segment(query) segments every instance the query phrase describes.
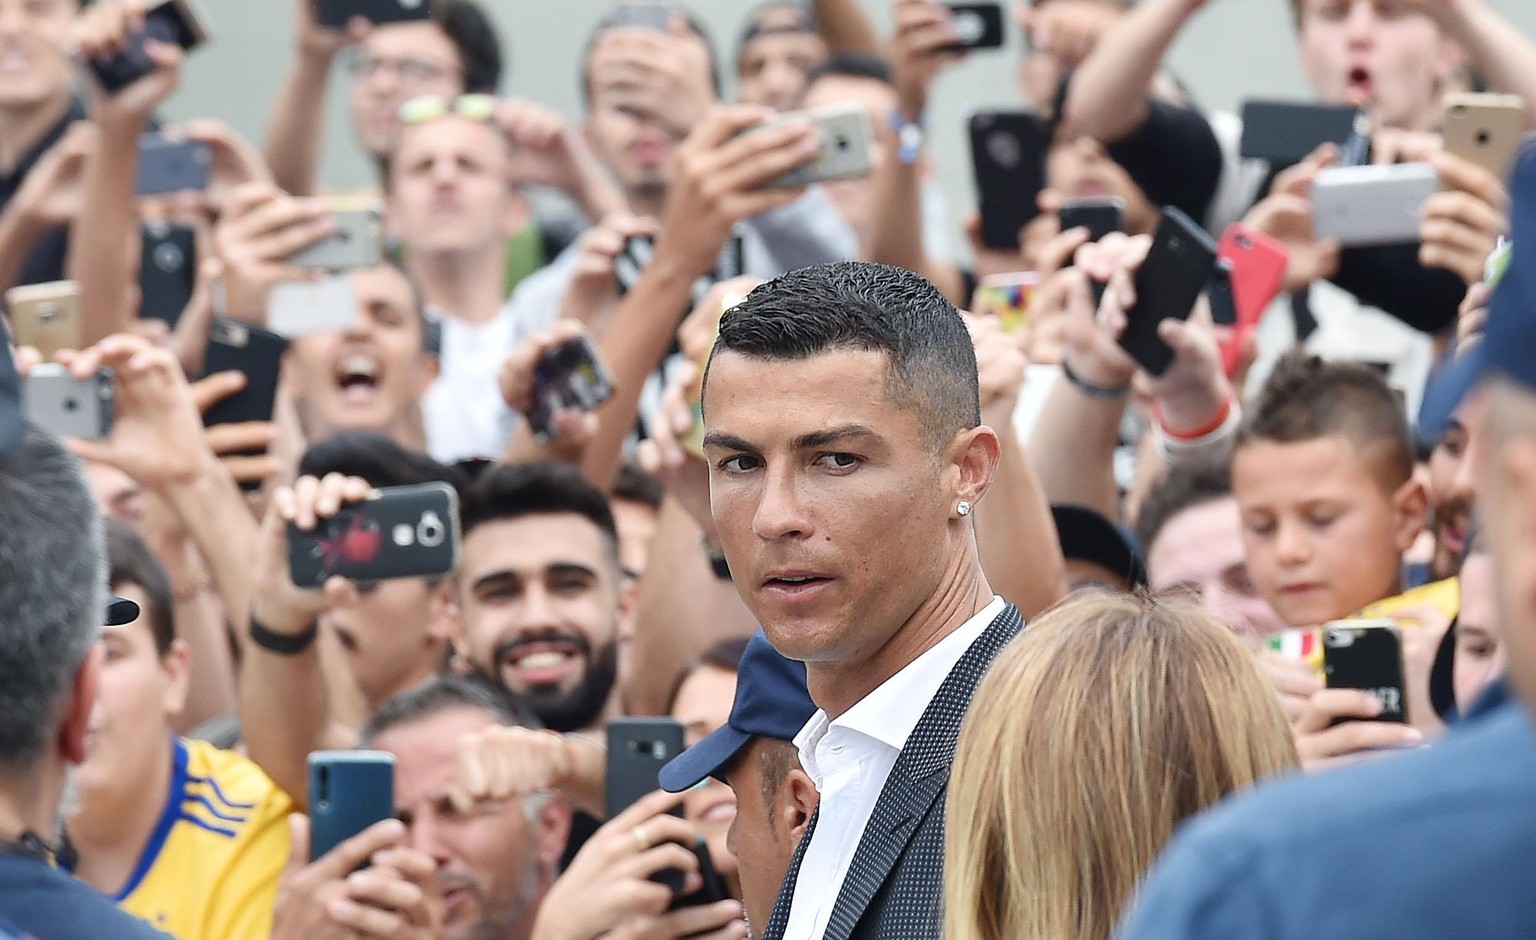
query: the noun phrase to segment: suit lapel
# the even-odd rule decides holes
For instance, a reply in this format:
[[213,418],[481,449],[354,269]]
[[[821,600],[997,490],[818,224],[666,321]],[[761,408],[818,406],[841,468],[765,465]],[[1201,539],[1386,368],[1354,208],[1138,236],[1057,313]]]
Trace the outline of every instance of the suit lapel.
[[[836,901],[823,940],[848,940],[873,897],[888,880],[902,855],[946,785],[962,721],[976,687],[998,652],[1023,627],[1020,612],[1010,603],[954,667],[923,714],[892,769],[866,827]],[[795,871],[809,837],[808,833],[796,855]],[[785,880],[792,898],[793,885]]]

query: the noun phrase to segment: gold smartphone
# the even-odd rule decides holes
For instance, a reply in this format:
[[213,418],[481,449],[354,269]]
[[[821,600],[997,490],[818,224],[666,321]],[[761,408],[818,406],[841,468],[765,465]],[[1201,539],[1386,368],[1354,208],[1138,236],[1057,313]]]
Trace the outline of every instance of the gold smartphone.
[[36,347],[44,359],[52,359],[60,349],[81,349],[84,332],[79,286],[73,281],[57,281],[16,287],[6,292],[5,299],[10,315],[16,345]]
[[1443,138],[1446,151],[1486,169],[1507,184],[1509,171],[1524,134],[1526,121],[1524,101],[1520,96],[1482,93],[1459,93],[1446,96],[1443,123]]

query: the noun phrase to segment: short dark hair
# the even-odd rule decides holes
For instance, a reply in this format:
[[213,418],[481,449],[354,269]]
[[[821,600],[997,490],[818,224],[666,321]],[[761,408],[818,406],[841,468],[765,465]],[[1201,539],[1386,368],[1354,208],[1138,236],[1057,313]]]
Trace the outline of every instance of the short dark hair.
[[493,23],[485,11],[472,0],[433,0],[431,11],[432,21],[440,27],[454,45],[461,61],[465,91],[469,93],[497,94],[505,63],[502,47]]
[[[675,4],[672,8],[683,15],[689,31],[703,43],[708,53],[711,85],[718,98],[722,92],[722,84],[715,44],[703,22],[695,13]],[[591,55],[598,39],[603,31],[616,25],[617,9],[605,15],[592,30],[584,47],[579,62],[580,71],[579,80],[584,106],[591,108],[591,87],[589,70]]]
[[461,505],[461,535],[466,538],[476,528],[484,524],[535,515],[574,514],[591,522],[605,535],[613,562],[617,565],[618,537],[611,508],[605,494],[585,479],[575,467],[557,460],[512,465],[496,464],[486,468],[464,493]]
[[1282,444],[1303,443],[1334,435],[1346,437],[1387,490],[1394,490],[1410,479],[1415,467],[1415,449],[1411,427],[1400,397],[1377,369],[1360,363],[1331,361],[1300,353],[1292,353],[1280,358],[1238,429],[1234,449],[1262,440]]
[[397,694],[384,703],[365,725],[359,734],[359,747],[369,747],[383,734],[396,727],[416,722],[446,711],[461,709],[474,709],[487,713],[503,726],[542,730],[543,726],[528,707],[502,688],[478,678],[449,675],[439,675],[431,678],[412,688]]
[[882,57],[868,53],[847,52],[835,54],[810,72],[807,83],[812,84],[825,77],[841,77],[865,79],[879,82],[888,86],[894,86],[894,77],[889,63]]
[[724,314],[712,357],[726,351],[773,361],[798,360],[837,350],[865,350],[885,353],[889,359],[887,386],[894,400],[917,413],[926,446],[937,453],[943,450],[956,433],[979,426],[981,420],[976,358],[969,333],[956,308],[929,281],[903,268],[866,262],[836,262],[800,268],[758,286],[747,298]]
[[309,446],[299,462],[299,475],[322,477],[331,473],[360,477],[376,488],[443,482],[462,490],[464,483],[462,476],[456,468],[444,465],[425,454],[407,449],[385,435],[372,431],[342,431]]
[[[801,34],[816,34],[820,28],[813,9],[798,0],[768,0],[752,9],[737,41],[736,54],[738,61],[746,45],[758,36],[790,33]],[[797,23],[792,27],[786,26],[768,27],[765,22],[769,15],[779,11],[791,11],[797,15]]]
[[656,510],[660,509],[665,498],[665,487],[658,478],[646,472],[630,461],[626,461],[621,464],[616,482],[611,494],[611,499],[639,503]]
[[1150,490],[1139,508],[1136,523],[1136,536],[1145,553],[1150,554],[1153,544],[1169,521],[1182,512],[1232,495],[1230,461],[1224,455],[1222,460],[1184,460],[1174,462],[1167,472]]
[[[775,806],[779,788],[792,770],[801,769],[797,747],[791,742],[759,735],[756,740],[762,743],[757,755],[760,777],[761,793],[764,806],[771,808]],[[777,818],[770,818],[771,822],[776,826]]]
[[168,653],[175,639],[173,593],[165,570],[136,531],[127,523],[114,519],[106,519],[105,529],[110,585],[113,589],[125,584],[135,585],[142,590],[148,602],[140,615],[151,631],[157,654],[162,657]]

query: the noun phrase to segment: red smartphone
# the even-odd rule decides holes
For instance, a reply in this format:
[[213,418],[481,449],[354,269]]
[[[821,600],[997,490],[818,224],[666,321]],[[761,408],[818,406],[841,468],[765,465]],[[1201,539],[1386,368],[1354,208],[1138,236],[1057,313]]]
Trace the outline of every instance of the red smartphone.
[[1229,262],[1232,299],[1236,317],[1230,335],[1222,344],[1223,365],[1229,377],[1235,371],[1242,348],[1256,329],[1265,310],[1281,291],[1288,262],[1288,251],[1283,244],[1253,228],[1238,223],[1227,227],[1218,245],[1218,257]]

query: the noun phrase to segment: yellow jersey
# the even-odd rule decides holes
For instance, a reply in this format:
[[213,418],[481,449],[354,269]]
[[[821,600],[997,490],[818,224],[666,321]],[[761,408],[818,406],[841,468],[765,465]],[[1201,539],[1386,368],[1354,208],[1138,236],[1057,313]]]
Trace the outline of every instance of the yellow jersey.
[[278,883],[291,851],[287,816],[296,810],[291,800],[258,766],[244,756],[201,741],[177,739],[173,743],[173,772],[169,795],[162,815],[125,887],[113,898],[122,908],[181,940],[269,940]]

